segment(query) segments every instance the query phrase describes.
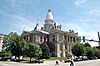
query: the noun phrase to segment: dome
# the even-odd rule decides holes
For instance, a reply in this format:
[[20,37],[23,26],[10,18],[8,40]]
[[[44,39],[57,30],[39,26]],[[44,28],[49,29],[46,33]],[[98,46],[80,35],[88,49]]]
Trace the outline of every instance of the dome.
[[53,16],[51,12],[50,8],[49,8],[46,18],[46,20],[53,20]]
[[33,29],[36,30],[41,30],[38,23],[37,23],[35,28]]

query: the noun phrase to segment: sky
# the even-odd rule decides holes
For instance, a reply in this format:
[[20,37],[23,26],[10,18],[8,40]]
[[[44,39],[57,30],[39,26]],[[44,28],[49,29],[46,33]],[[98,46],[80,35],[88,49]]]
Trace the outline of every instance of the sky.
[[[24,31],[23,30],[29,31],[33,30],[37,22],[37,18],[40,26],[44,26],[42,25],[46,22],[43,21],[45,21],[48,10],[48,8],[50,8],[52,12],[55,22],[62,25],[62,29],[66,31],[73,30],[75,31],[73,32],[78,32],[79,36],[85,36],[86,39],[91,39],[98,40],[98,36],[97,31],[100,31],[100,0],[0,0],[0,34],[9,34],[11,32],[18,32],[16,33],[20,34]],[[95,42],[88,42],[93,46],[95,46],[99,44]]]

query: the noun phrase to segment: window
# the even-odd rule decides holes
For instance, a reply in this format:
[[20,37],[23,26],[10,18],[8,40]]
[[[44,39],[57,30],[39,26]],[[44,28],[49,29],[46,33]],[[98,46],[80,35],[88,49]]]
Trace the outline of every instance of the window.
[[53,42],[55,42],[55,38],[53,38]]
[[51,28],[54,29],[54,27]]
[[54,37],[55,37],[54,33],[53,36]]
[[53,42],[55,42],[55,35],[53,33]]
[[44,36],[44,42],[46,42],[46,38]]
[[42,42],[42,35],[40,38],[40,42]]
[[43,27],[46,29],[46,26]]
[[68,43],[69,41],[70,36],[68,34]]

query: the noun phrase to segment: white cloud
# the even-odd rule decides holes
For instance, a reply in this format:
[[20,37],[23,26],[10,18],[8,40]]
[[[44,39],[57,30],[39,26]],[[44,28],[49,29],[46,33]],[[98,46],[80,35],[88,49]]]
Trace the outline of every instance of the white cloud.
[[67,28],[66,26],[67,30],[71,30],[69,29],[76,31],[74,32],[78,32],[80,36],[83,36],[84,34],[83,35],[84,31],[84,30],[81,26],[81,25],[74,23],[69,23],[68,25],[67,23]]
[[27,19],[23,17],[19,17],[19,18],[22,23],[20,24],[21,28],[24,28],[25,26],[25,30],[29,30],[28,31],[32,30],[34,26],[32,26],[36,24],[35,23],[30,21]]
[[31,21],[23,17],[16,15],[13,17],[17,19],[15,19],[16,22],[12,25],[16,25],[14,26],[20,31],[18,31],[19,33],[20,35],[23,30],[28,31],[32,31],[34,29],[35,25],[34,21]]
[[[67,27],[67,30],[72,29],[70,30],[74,30],[74,32],[78,32],[78,35],[81,36],[81,39],[84,35],[85,37],[85,38],[90,40],[91,39],[97,40],[98,41],[98,36],[96,31],[94,30],[91,31],[89,28],[91,27],[89,26],[87,22],[88,22],[90,20],[79,19],[79,22],[81,22],[81,25],[80,23],[76,23],[72,22],[66,24],[66,27],[65,29],[64,27],[65,31]],[[89,42],[91,45],[92,46],[98,46],[98,42],[91,42],[87,41],[85,42]],[[84,21],[88,21],[86,22]],[[83,41],[82,40],[82,42],[83,42]]]
[[80,6],[87,2],[87,0],[75,0],[74,4],[75,2],[75,5]]
[[92,9],[87,12],[91,15],[95,15],[100,16],[100,10]]
[[[98,37],[98,36],[97,32],[92,32],[90,33],[89,33],[88,37],[85,38],[90,40],[93,39],[97,41],[99,40]],[[95,42],[91,41],[93,42],[86,41],[88,42],[92,45],[90,46],[98,46],[98,42]]]

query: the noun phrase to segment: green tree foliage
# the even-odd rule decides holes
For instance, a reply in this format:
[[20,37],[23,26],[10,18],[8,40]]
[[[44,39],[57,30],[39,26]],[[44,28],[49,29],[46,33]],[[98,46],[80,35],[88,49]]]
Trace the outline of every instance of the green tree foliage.
[[10,50],[9,52],[7,51],[1,51],[0,53],[0,57],[4,57],[11,58],[11,55],[12,57]]
[[95,51],[95,56],[99,58],[100,60],[100,49],[93,47],[94,53]]
[[86,47],[86,55],[88,58],[89,59],[93,59],[94,55],[95,57],[95,53],[93,49],[94,48],[89,47]]
[[23,50],[24,46],[26,43],[24,39],[15,32],[16,33],[11,32],[10,34],[6,35],[4,39],[4,43],[3,50],[10,51],[11,52],[13,56],[18,57],[18,60],[20,60],[20,56],[23,55]]
[[86,43],[85,42],[84,47],[90,47],[92,46],[88,43]]
[[42,58],[46,59],[50,58],[50,51],[48,46],[45,42],[41,45],[42,53]]
[[81,56],[83,56],[85,51],[84,46],[82,43],[76,42],[77,43],[73,44],[72,49],[72,54],[78,57]]
[[25,47],[25,53],[29,58],[30,56],[30,61],[31,63],[31,58],[36,57],[40,56],[39,55],[39,52],[41,52],[41,50],[38,44],[32,43],[28,43]]
[[72,45],[72,51],[73,55],[80,57],[78,56],[87,56],[89,58],[87,59],[92,59],[96,57],[100,58],[100,49],[99,49],[95,47],[90,47],[92,46],[88,43],[83,44],[78,42]]
[[47,46],[49,47],[50,53],[54,52],[55,51],[55,47],[54,43],[50,42],[47,42]]

